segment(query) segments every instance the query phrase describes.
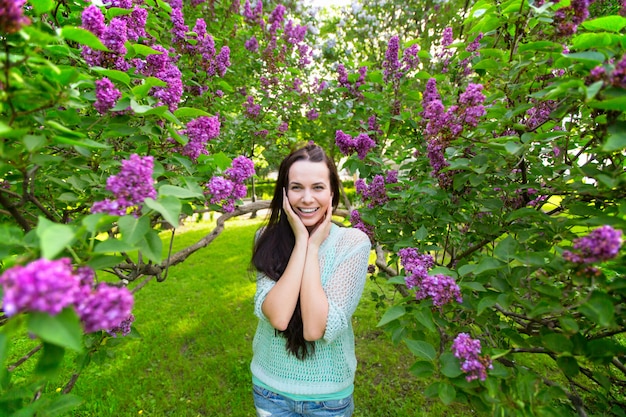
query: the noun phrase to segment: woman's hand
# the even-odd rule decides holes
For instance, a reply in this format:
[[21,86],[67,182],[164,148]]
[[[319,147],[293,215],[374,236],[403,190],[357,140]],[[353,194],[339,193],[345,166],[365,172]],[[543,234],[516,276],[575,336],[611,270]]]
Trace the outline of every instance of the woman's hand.
[[332,204],[329,204],[325,215],[321,222],[310,232],[309,243],[316,245],[319,247],[322,243],[328,236],[330,232],[331,227],[332,215],[333,209]]
[[309,237],[309,233],[304,224],[298,215],[294,211],[289,202],[285,188],[283,188],[283,209],[288,219],[290,225],[297,241],[300,239],[307,238]]

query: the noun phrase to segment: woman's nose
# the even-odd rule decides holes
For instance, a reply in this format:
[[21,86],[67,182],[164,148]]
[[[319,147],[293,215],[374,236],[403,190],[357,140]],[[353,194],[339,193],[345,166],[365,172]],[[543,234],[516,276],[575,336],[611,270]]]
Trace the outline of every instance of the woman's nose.
[[311,191],[305,189],[303,193],[302,198],[303,202],[310,202],[313,200]]

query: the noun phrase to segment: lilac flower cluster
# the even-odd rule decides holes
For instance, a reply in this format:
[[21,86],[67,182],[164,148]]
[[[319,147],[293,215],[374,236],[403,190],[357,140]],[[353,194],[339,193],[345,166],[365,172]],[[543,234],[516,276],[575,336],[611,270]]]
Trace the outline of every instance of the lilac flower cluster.
[[373,208],[384,204],[389,200],[386,185],[389,184],[397,183],[397,171],[390,170],[386,178],[379,174],[375,175],[369,186],[366,183],[363,179],[359,178],[355,184],[357,194],[360,195],[363,202],[367,202],[367,208]]
[[479,56],[478,50],[480,47],[480,42],[483,37],[482,31],[466,48],[466,52],[470,53],[470,55],[463,59],[459,62],[459,66],[462,70],[463,75],[467,77],[471,74],[471,64],[470,66],[472,60]]
[[244,7],[243,14],[244,18],[247,23],[257,23],[263,26],[263,18],[262,20],[263,12],[263,7],[262,0],[257,0],[256,4],[253,9],[251,5],[250,0],[246,0]]
[[388,43],[387,49],[385,55],[385,59],[382,64],[384,72],[383,71],[385,81],[387,82],[393,78],[396,74],[400,68],[400,64],[398,59],[399,47],[399,38],[397,35],[391,37]]
[[105,78],[95,81],[96,89],[96,101],[94,104],[94,106],[99,113],[103,114],[107,112],[114,107],[117,101],[121,97],[121,93],[109,79],[105,77]]
[[245,49],[251,52],[258,52],[259,46],[257,38],[253,35],[252,37],[247,40],[244,44]]
[[[101,66],[107,68],[113,68],[122,71],[126,71],[130,68],[130,64],[126,61],[125,56],[127,52],[125,42],[129,39],[128,34],[128,16],[118,17],[113,18],[107,26],[105,23],[105,19],[101,9],[94,5],[91,5],[84,9],[81,16],[83,27],[98,36],[102,42],[110,51],[104,51],[94,50],[90,47],[84,46],[81,51],[83,57],[89,66]],[[131,32],[135,33],[138,28],[132,27]]]
[[128,320],[131,313],[134,301],[133,297],[129,290],[125,287],[116,287],[102,283],[96,286],[90,293],[88,297],[78,300],[76,304],[76,311],[82,322],[86,333],[90,333],[102,330],[114,329],[120,327],[124,321]]
[[364,159],[369,151],[377,145],[366,133],[361,133],[354,138],[340,130],[337,129],[335,141],[340,150],[344,155],[348,156],[354,152],[357,152],[358,157],[362,160]]
[[173,58],[169,56],[168,51],[160,45],[155,45],[151,47],[160,53],[151,54],[146,57],[145,61],[135,59],[136,71],[142,75],[155,77],[165,82],[167,86],[156,86],[151,88],[150,95],[158,99],[158,105],[167,105],[170,111],[174,111],[177,109],[181,99],[183,91],[182,75]]
[[8,317],[25,312],[42,312],[53,316],[59,314],[65,307],[73,307],[82,322],[85,332],[90,333],[102,330],[116,329],[122,326],[130,331],[130,323],[124,323],[131,315],[134,300],[129,290],[124,287],[120,288],[101,283],[94,289],[94,271],[87,267],[80,267],[74,270],[69,257],[51,261],[43,258],[34,261],[25,266],[15,266],[6,270],[0,277],[0,284],[3,289],[2,307]]
[[610,76],[610,83],[614,86],[619,88],[626,89],[626,54],[622,56],[621,60],[616,63],[614,68]]
[[623,242],[621,230],[617,230],[608,225],[604,225],[592,231],[586,236],[576,239],[573,246],[576,252],[568,251],[563,251],[563,258],[571,262],[583,264],[595,263],[609,260],[617,256]]
[[407,274],[405,278],[405,283],[409,289],[416,289],[416,299],[421,300],[430,297],[437,308],[453,301],[460,303],[463,301],[459,287],[456,283],[453,278],[442,274],[429,275],[428,271],[434,264],[433,258],[427,254],[421,254],[416,248],[403,248],[398,252],[403,266]]
[[0,278],[0,283],[3,288],[3,310],[8,317],[13,316],[21,312],[36,311],[55,315],[59,313],[66,307],[71,305],[76,301],[79,294],[79,281],[73,273],[69,257],[58,260],[39,259],[25,266],[15,266],[6,270]]
[[141,206],[146,198],[156,198],[156,191],[154,187],[154,180],[152,179],[153,167],[153,157],[149,156],[141,157],[133,153],[128,160],[122,161],[122,167],[119,174],[110,176],[107,180],[107,184],[106,189],[114,194],[114,200],[106,199],[95,203],[90,210],[94,213],[98,213],[102,212],[114,215],[125,215],[128,208],[135,207],[134,212],[137,213],[141,210]]
[[340,87],[346,88],[350,94],[354,97],[359,99],[363,99],[364,97],[363,93],[359,90],[360,86],[364,84],[367,73],[367,66],[361,66],[358,71],[359,75],[358,79],[350,83],[348,73],[344,65],[340,63],[337,67],[338,82]]
[[255,104],[254,101],[254,97],[250,96],[246,96],[246,100],[243,104],[243,106],[245,110],[245,114],[248,118],[253,119],[255,119],[259,117],[261,109],[261,105]]
[[235,202],[246,195],[247,189],[244,182],[255,173],[253,161],[243,156],[239,156],[233,160],[230,168],[226,169],[223,176],[213,176],[206,185],[207,189],[207,194],[211,195],[209,203],[221,205],[224,212],[233,212],[235,208]]
[[0,33],[4,33],[8,34],[18,32],[21,28],[23,26],[30,24],[30,18],[23,16],[23,8],[26,0],[0,0]]
[[557,34],[564,36],[570,36],[576,33],[578,26],[586,20],[589,15],[589,10],[588,10],[590,3],[594,0],[571,0],[570,5],[566,7],[563,7],[557,10],[554,15],[554,23],[556,27]]
[[529,130],[534,130],[542,125],[549,120],[551,112],[557,108],[557,102],[553,100],[546,100],[544,101],[536,102],[535,106],[527,110],[524,124],[528,127]]
[[189,140],[183,147],[180,154],[190,157],[195,163],[201,154],[207,155],[208,153],[206,146],[209,141],[219,136],[220,132],[220,121],[218,116],[214,116],[210,117],[206,116],[202,116],[188,122],[185,130],[181,132],[187,136]]
[[117,335],[128,336],[131,332],[131,328],[132,324],[135,320],[135,316],[131,313],[129,316],[116,326],[109,329],[107,329],[107,333],[113,337],[117,337]]
[[455,357],[459,358],[461,362],[461,370],[467,374],[465,379],[469,382],[476,379],[485,380],[487,376],[487,369],[493,369],[492,360],[486,355],[480,357],[481,349],[481,344],[479,340],[473,339],[466,333],[460,333],[453,342],[451,349]]
[[419,64],[419,59],[418,54],[420,50],[418,44],[414,44],[405,49],[403,52],[402,63],[398,58],[400,49],[398,36],[392,36],[389,41],[385,55],[385,59],[382,64],[383,68],[383,73],[385,82],[388,82],[400,79],[406,73],[416,68]]
[[373,225],[368,224],[363,221],[358,210],[353,210],[350,214],[350,222],[354,228],[360,230],[366,234],[372,241],[375,233],[375,229]]
[[453,35],[453,31],[452,27],[446,27],[443,32],[441,42],[441,49],[434,55],[443,62],[442,73],[448,73],[448,66],[452,57],[453,53],[450,47],[454,40]]
[[432,169],[431,175],[439,180],[441,186],[445,188],[451,184],[450,172],[441,172],[448,164],[445,158],[444,152],[449,142],[459,137],[466,127],[476,127],[480,118],[486,114],[484,105],[485,97],[482,91],[483,85],[470,83],[465,91],[459,95],[458,105],[452,105],[446,110],[436,86],[436,80],[432,77],[427,83],[423,98],[423,118],[426,123],[425,130],[428,143],[428,155]]

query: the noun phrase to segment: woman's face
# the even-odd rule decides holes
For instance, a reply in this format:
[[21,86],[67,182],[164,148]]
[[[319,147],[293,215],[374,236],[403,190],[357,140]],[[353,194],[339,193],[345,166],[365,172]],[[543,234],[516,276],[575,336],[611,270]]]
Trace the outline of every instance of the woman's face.
[[332,203],[333,194],[330,184],[330,175],[329,170],[324,162],[312,162],[308,160],[299,160],[290,167],[288,175],[287,194],[288,201],[293,209],[308,229],[312,229],[322,221],[329,207]]

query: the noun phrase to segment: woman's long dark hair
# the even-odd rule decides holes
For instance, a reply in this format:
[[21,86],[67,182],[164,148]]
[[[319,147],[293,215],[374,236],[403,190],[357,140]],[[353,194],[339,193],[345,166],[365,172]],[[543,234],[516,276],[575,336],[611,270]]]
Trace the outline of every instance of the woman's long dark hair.
[[[279,280],[286,268],[295,244],[295,237],[286,215],[282,209],[283,203],[283,189],[288,187],[288,175],[291,167],[296,161],[324,162],[329,170],[329,181],[333,195],[332,204],[335,209],[339,201],[340,191],[338,174],[334,164],[321,147],[310,143],[288,155],[281,163],[279,170],[273,197],[270,206],[270,216],[267,225],[256,241],[253,252],[252,263],[256,270],[262,272],[275,281]],[[299,359],[303,359],[314,352],[314,344],[306,341],[303,334],[303,325],[300,306],[300,300],[298,299],[294,312],[286,329],[280,333],[286,338],[286,349]]]

